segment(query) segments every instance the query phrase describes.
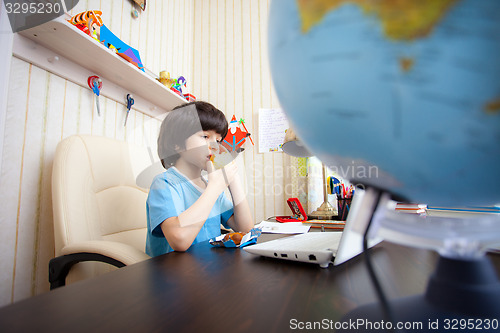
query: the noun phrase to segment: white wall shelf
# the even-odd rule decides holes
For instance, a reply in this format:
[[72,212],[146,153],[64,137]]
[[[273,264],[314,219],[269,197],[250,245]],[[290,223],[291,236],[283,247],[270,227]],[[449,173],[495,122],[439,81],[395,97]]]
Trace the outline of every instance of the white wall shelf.
[[14,36],[13,54],[17,57],[34,64],[46,70],[87,88],[87,78],[91,75],[99,75],[103,81],[102,95],[125,105],[127,93],[132,93],[135,100],[134,109],[154,117],[159,118],[176,106],[186,103],[185,99],[176,94],[153,78],[118,56],[113,52],[66,21],[70,16],[64,16],[36,27],[22,31]]

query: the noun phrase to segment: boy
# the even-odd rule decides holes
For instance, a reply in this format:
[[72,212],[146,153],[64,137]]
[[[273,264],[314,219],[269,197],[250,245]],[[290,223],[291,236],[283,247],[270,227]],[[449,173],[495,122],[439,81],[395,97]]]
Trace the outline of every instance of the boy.
[[[154,256],[173,251],[185,251],[192,245],[220,235],[220,223],[236,231],[248,232],[254,225],[249,206],[237,173],[237,166],[234,161],[216,171],[210,158],[219,150],[219,144],[228,132],[228,124],[224,114],[209,103],[197,101],[174,108],[166,117],[161,126],[158,141],[158,153],[164,167],[167,171],[155,177],[152,183],[147,201],[147,211],[148,229],[146,245],[146,254]],[[233,202],[232,204],[223,193],[228,186]],[[204,170],[208,171],[208,181],[200,174]]]

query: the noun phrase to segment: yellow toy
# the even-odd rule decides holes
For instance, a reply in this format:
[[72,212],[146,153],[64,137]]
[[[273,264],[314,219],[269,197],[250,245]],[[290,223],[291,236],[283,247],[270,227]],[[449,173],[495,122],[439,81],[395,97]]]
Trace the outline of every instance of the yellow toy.
[[166,71],[161,71],[159,77],[158,81],[169,88],[176,82],[176,79],[170,77],[170,73]]

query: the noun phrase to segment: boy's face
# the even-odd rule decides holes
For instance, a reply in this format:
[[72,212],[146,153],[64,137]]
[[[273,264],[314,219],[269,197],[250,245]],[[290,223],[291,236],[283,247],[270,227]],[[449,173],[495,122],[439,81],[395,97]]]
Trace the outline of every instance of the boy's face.
[[206,131],[200,131],[192,135],[186,140],[185,145],[185,149],[179,152],[181,158],[187,162],[198,167],[203,170],[205,170],[207,161],[209,160],[211,155],[215,154],[219,148],[219,144],[222,139],[221,135],[212,130]]

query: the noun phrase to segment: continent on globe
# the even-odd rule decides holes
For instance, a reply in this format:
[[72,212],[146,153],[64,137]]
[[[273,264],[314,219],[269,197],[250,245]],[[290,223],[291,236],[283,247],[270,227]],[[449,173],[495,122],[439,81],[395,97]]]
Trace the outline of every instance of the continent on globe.
[[487,102],[484,108],[485,112],[489,114],[496,114],[500,113],[500,98]]
[[360,7],[365,15],[374,15],[378,17],[382,24],[385,36],[389,39],[400,41],[410,41],[428,36],[432,31],[435,25],[439,23],[441,19],[447,12],[458,0],[425,0],[411,1],[389,0],[374,1],[372,0],[297,0],[302,26],[302,32],[306,33],[316,25],[320,23],[327,14],[343,5],[350,4],[356,5]]
[[404,57],[400,59],[400,68],[401,68],[403,72],[407,72],[411,70],[413,68],[414,62],[414,58]]

